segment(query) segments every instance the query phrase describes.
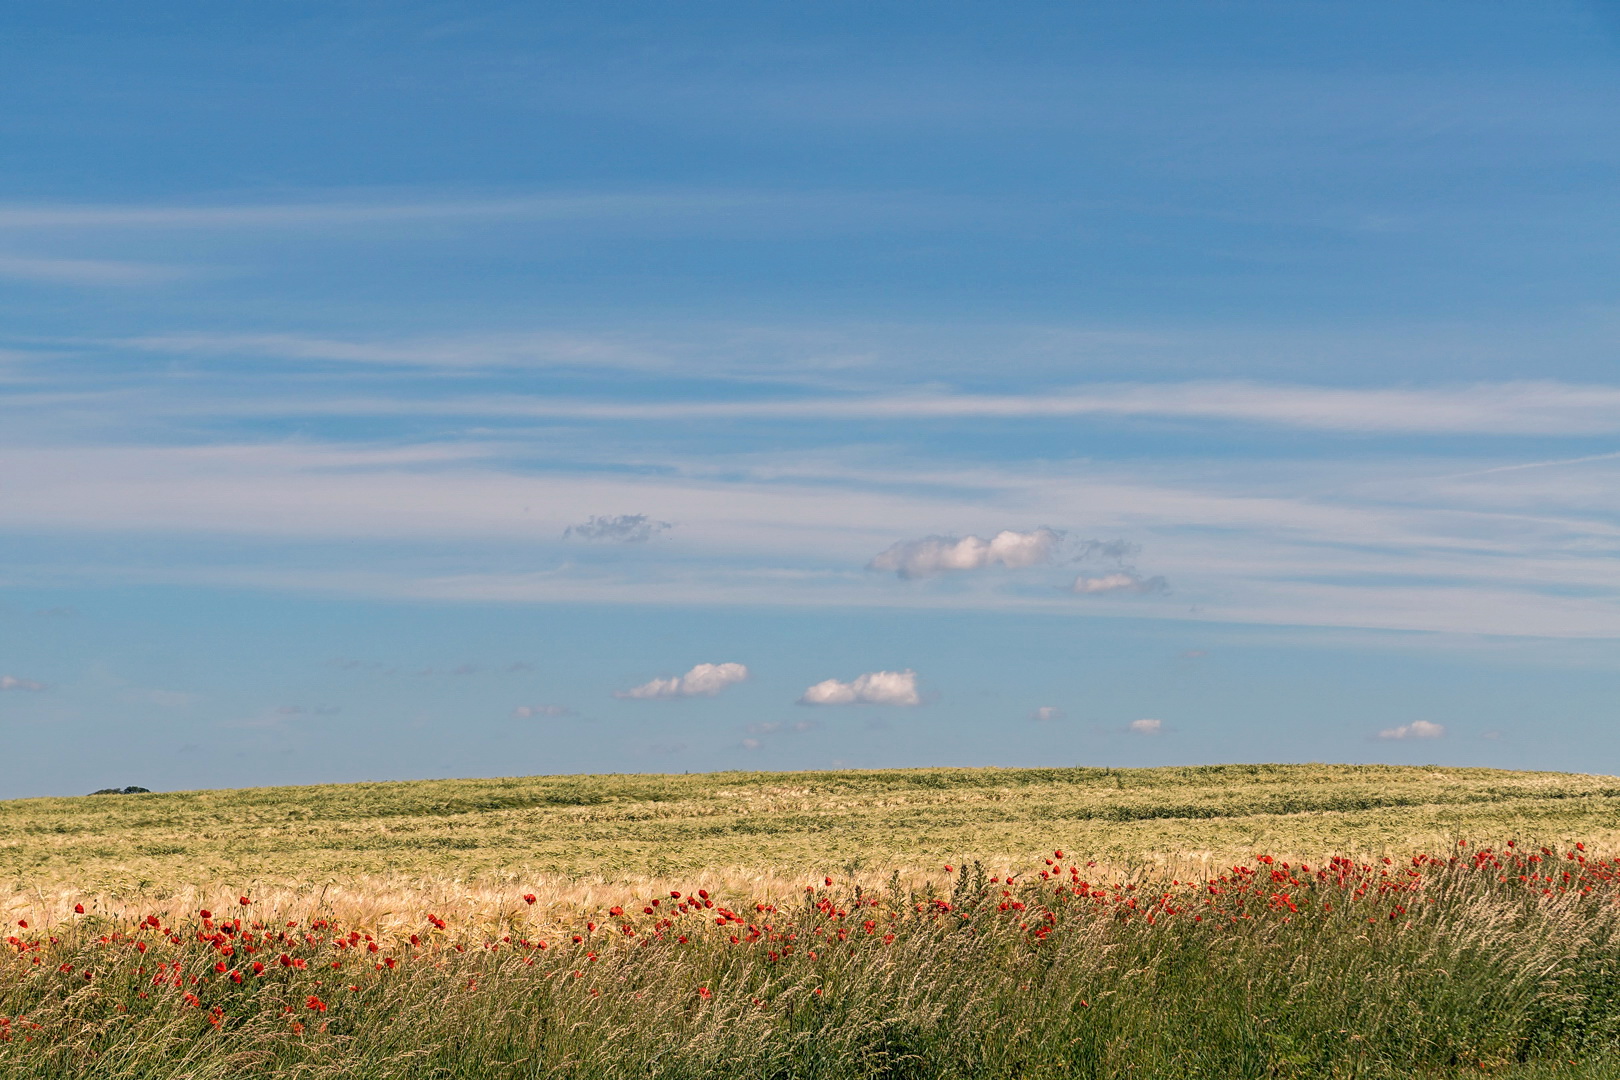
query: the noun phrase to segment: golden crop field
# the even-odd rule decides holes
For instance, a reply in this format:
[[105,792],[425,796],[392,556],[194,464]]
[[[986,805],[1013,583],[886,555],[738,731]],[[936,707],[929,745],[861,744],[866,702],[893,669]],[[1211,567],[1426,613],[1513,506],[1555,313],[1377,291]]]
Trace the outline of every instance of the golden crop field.
[[443,879],[472,883],[688,878],[697,873],[745,876],[924,872],[949,859],[976,859],[1001,868],[1026,864],[1054,844],[1111,864],[1227,862],[1261,850],[1312,857],[1435,849],[1456,838],[1620,841],[1620,778],[1501,770],[1315,764],[1132,769],[975,769],[531,777],[481,780],[446,780],[0,801],[0,887],[18,893],[59,887],[124,892],[183,886],[305,888],[356,878]]
[[488,1080],[528,1077],[998,1078],[1499,1076],[1613,1080],[1620,1035],[1613,976],[1620,963],[1620,779],[1474,769],[1265,765],[1129,770],[920,770],[816,773],[534,777],[20,800],[0,804],[0,1069],[18,1077],[224,1080],[238,1075]]

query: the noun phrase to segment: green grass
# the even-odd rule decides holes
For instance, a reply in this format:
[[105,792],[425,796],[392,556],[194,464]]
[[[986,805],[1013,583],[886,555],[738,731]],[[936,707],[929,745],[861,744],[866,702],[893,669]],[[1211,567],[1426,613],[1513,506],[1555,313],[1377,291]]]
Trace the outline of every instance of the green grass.
[[1124,1078],[1503,1076],[1613,1077],[1620,1054],[1620,865],[1591,854],[1458,850],[1462,857],[1310,866],[1261,860],[1203,882],[1082,881],[1080,867],[1016,884],[995,881],[976,866],[954,874],[950,892],[819,884],[778,908],[717,894],[687,911],[692,893],[619,897],[625,910],[589,910],[555,934],[522,905],[491,925],[419,916],[416,935],[235,904],[212,920],[192,907],[124,917],[96,910],[24,931],[0,958],[0,1067],[8,1078],[187,1078],[344,1076],[471,1080],[755,1077],[776,1080],[930,1080],[935,1077]]

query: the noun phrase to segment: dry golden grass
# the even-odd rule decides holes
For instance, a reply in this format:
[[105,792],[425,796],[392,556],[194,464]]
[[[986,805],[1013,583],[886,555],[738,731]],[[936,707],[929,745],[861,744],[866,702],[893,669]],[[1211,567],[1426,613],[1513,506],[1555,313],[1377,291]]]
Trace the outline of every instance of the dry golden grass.
[[1312,858],[1439,849],[1458,837],[1573,839],[1620,847],[1620,778],[1583,775],[1392,766],[1262,765],[1147,769],[969,769],[557,777],[432,781],[22,800],[0,803],[0,912],[45,918],[87,898],[109,911],[156,902],[198,906],[244,891],[286,910],[329,909],[379,929],[431,906],[494,922],[532,892],[559,919],[628,890],[717,887],[732,895],[779,897],[822,875],[923,884],[946,861],[977,858],[993,869],[1027,865],[1059,846],[1106,864],[1115,873],[1224,865],[1260,850]]

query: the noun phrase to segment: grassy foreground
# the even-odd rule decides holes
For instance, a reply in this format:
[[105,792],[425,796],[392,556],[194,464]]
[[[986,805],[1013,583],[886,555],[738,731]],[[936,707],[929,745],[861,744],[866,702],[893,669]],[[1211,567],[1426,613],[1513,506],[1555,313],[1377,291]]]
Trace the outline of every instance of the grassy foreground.
[[1620,861],[1620,781],[1609,778],[1467,770],[1264,766],[1154,770],[957,770],[860,773],[520,779],[0,802],[5,947],[0,949],[0,1075],[22,1077],[651,1077],[892,1078],[975,1077],[1620,1077]]

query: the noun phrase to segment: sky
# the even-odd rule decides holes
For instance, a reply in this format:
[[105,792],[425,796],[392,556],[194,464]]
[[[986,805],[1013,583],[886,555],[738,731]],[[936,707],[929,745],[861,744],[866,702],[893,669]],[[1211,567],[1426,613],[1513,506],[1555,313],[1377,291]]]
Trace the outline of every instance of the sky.
[[136,785],[162,790],[453,776],[963,765],[1145,765],[1248,761],[1346,761],[1620,771],[1620,9],[1611,4],[510,4],[382,2],[15,6],[0,37],[0,799]]

